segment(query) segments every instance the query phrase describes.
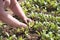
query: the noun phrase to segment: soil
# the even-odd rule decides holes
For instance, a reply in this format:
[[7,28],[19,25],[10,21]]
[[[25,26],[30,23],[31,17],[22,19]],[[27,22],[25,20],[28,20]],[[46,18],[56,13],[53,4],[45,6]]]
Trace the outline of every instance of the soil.
[[[22,35],[24,38],[24,35],[26,38],[26,40],[39,40],[40,38],[38,37],[40,36],[35,33],[30,33],[29,36],[26,37],[25,34],[23,33],[25,32],[18,32],[16,33],[17,28],[12,27],[4,23],[2,26],[1,28],[0,26],[1,31],[0,29],[1,33],[2,31],[1,35],[4,36],[3,40],[6,40],[6,37],[8,37],[6,33],[6,32],[10,35],[14,35],[14,33],[17,37]],[[14,13],[8,8],[4,10],[6,11],[6,13],[11,15],[14,16]],[[22,1],[17,1],[20,2]],[[34,32],[34,31],[33,30],[33,32]]]

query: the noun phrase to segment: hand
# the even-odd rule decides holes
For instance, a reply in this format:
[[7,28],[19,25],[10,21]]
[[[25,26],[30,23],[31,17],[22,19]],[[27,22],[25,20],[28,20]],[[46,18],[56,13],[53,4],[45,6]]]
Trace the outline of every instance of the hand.
[[27,25],[21,22],[20,21],[20,26],[24,28],[28,27],[27,26]]
[[28,26],[26,25],[28,22],[32,22],[33,21],[29,18],[25,18],[23,19],[26,24],[22,23],[20,23],[20,27],[21,26],[25,28]]
[[29,18],[25,18],[23,19],[26,24],[29,22],[31,22],[33,21]]

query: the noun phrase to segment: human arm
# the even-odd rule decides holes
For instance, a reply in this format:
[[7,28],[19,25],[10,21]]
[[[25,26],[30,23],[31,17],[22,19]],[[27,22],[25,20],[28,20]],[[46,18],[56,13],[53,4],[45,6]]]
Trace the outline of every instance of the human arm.
[[26,27],[27,25],[18,21],[18,20],[14,18],[10,15],[8,14],[4,11],[3,1],[1,0],[0,1],[0,20],[1,20],[7,24],[12,26],[15,27]]
[[20,19],[24,20],[25,23],[27,23],[27,21],[31,21],[31,19],[27,18],[23,11],[21,7],[17,1],[18,0],[11,0],[11,2],[10,7],[13,12],[18,16],[20,17],[18,18],[22,18]]

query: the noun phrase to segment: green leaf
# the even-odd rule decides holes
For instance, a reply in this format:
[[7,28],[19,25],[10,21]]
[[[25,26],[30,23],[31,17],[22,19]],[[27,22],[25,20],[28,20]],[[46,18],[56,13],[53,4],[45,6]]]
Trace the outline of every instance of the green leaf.
[[17,39],[19,40],[23,40],[22,36],[21,36]]
[[60,22],[60,17],[56,17],[57,21]]
[[29,27],[32,27],[34,25],[34,21],[28,23]]

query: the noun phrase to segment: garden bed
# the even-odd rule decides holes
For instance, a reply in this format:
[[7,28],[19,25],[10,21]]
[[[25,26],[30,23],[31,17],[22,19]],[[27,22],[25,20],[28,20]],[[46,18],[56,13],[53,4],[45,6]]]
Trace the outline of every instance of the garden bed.
[[[29,26],[25,29],[26,28],[15,28],[11,27],[8,25],[4,23],[0,23],[0,40],[60,40],[60,2],[56,0],[26,0],[23,2],[18,4],[22,5],[21,6],[23,10],[27,17],[31,18],[31,19],[35,21],[31,23],[30,21],[27,25]],[[13,17],[17,18],[20,22],[21,20],[22,19],[20,19],[16,16],[14,15]],[[22,21],[22,22],[23,22],[24,21]]]

